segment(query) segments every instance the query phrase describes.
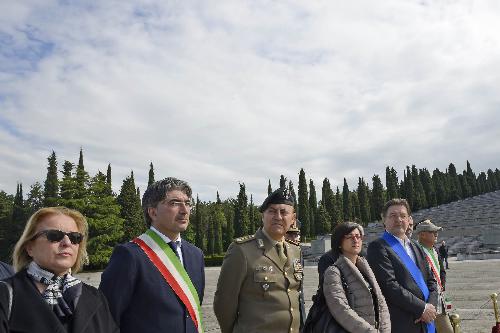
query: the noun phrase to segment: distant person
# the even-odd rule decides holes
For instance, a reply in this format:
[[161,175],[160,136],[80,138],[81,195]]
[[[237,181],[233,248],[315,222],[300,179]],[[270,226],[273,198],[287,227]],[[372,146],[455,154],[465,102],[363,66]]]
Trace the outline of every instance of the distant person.
[[426,219],[419,223],[416,228],[416,232],[418,235],[418,241],[424,250],[426,257],[426,259],[437,282],[438,294],[438,298],[437,315],[435,320],[437,333],[453,333],[453,329],[449,318],[446,312],[445,296],[446,272],[443,266],[443,260],[434,247],[438,237],[438,233],[442,228],[435,225],[428,219]]
[[448,254],[449,248],[446,244],[445,240],[444,239],[441,243],[441,244],[439,247],[439,253],[443,259],[443,260],[445,263],[446,269],[449,269],[448,260]]
[[12,267],[12,266],[0,261],[0,280],[2,280],[14,275],[14,271]]
[[406,235],[408,239],[411,239],[412,237],[413,232],[414,228],[414,224],[412,216],[409,216],[409,220],[408,227],[406,231]]
[[[302,251],[300,247],[301,235],[300,232],[301,223],[297,218],[295,221],[285,234],[285,240],[296,245],[300,248],[300,262],[303,268],[304,262]],[[304,322],[307,316],[305,306],[304,297],[303,284],[301,284],[301,288],[300,292],[299,303],[301,319],[301,327]]]
[[300,247],[285,240],[285,234],[295,221],[296,217],[294,207],[295,199],[283,187],[269,194],[259,209],[262,214],[263,227],[258,229],[255,234],[238,238],[229,246],[223,261],[215,293],[213,307],[222,333],[246,333],[255,332],[264,333],[285,332],[298,333],[301,325],[300,304],[300,294],[303,276],[303,268],[300,261]]
[[202,332],[202,320],[201,305],[204,293],[205,282],[203,253],[200,249],[180,237],[180,233],[187,229],[192,205],[192,190],[187,182],[171,177],[150,184],[143,195],[142,206],[148,230],[143,234],[129,242],[116,246],[107,267],[102,275],[100,288],[108,298],[112,314],[118,323],[122,333],[163,333],[167,332],[184,333]]
[[[359,224],[352,222],[345,222],[337,225],[333,231],[331,245],[333,254],[337,259],[334,264],[327,268],[324,275],[323,291],[329,311],[336,320],[347,332],[356,333],[360,332],[373,333],[391,333],[391,325],[388,307],[372,270],[366,259],[360,256],[363,240],[363,230]],[[343,285],[343,280],[346,286]]]
[[408,202],[404,199],[391,199],[384,205],[381,215],[385,230],[382,236],[368,244],[367,258],[385,298],[390,312],[392,333],[435,333],[434,320],[436,316],[436,309],[438,293],[436,283],[425,258],[425,254],[421,247],[406,236],[409,221],[410,209]]
[[86,244],[88,236],[88,228],[86,220],[80,212],[63,207],[51,207],[38,210],[30,217],[20,238],[14,247],[13,260],[16,274],[0,283],[0,332],[72,333],[118,333],[119,330],[110,312],[105,296],[95,288],[82,282],[72,275],[80,271],[86,256]]

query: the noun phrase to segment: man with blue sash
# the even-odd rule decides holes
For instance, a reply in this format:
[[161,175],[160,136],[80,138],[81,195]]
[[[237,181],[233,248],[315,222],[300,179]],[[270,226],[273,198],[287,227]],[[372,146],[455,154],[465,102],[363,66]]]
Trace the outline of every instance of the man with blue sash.
[[436,308],[438,295],[436,282],[427,262],[422,248],[412,241],[408,239],[405,233],[408,227],[410,210],[408,202],[404,199],[392,199],[385,204],[381,215],[386,230],[383,235],[369,244],[367,251],[367,258],[388,305],[391,318],[392,333],[435,333],[434,320],[436,316]]

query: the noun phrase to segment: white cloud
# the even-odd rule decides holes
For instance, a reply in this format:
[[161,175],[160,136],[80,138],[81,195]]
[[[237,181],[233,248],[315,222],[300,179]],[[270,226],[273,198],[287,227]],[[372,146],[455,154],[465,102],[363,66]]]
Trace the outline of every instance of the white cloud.
[[400,174],[407,164],[444,170],[451,161],[462,171],[468,158],[477,172],[500,166],[495,126],[498,122],[500,47],[497,36],[499,5],[496,1],[455,0],[426,1],[353,1],[280,2],[270,1],[165,2],[145,1],[132,4],[119,1],[68,3],[47,2],[3,3],[0,8],[0,55],[0,145],[0,188],[12,193],[18,180],[28,184],[45,177],[46,158],[54,148],[62,165],[64,158],[76,162],[80,146],[84,149],[86,166],[92,174],[112,163],[115,190],[132,169],[143,191],[150,160],[154,163],[157,177],[176,176],[190,181],[203,200],[214,200],[217,188],[223,198],[237,194],[239,181],[245,182],[257,203],[265,196],[268,178],[276,188],[280,173],[290,177],[296,186],[300,167],[314,180],[319,194],[323,177],[329,177],[333,186],[341,185],[345,176],[353,189],[359,176],[369,180],[375,172],[383,176],[387,165],[394,166]]

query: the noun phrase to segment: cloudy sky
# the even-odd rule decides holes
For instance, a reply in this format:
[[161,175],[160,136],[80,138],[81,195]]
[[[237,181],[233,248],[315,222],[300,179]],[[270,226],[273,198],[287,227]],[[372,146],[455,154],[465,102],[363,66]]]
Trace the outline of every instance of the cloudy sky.
[[206,1],[77,1],[0,1],[0,189],[13,194],[18,181],[27,189],[35,180],[44,181],[48,155],[55,150],[60,167],[65,159],[77,163],[79,148],[83,148],[86,168],[92,175],[112,164],[114,189],[118,191],[125,176],[133,170],[139,187],[144,191],[150,161],[154,163],[157,179],[172,175],[189,181],[202,200],[214,200],[217,189],[223,199],[237,194],[239,182],[244,182],[257,203],[263,199],[270,178],[274,189],[281,173],[297,184],[300,167],[313,179],[319,192],[324,176],[336,187],[346,177],[352,189],[360,176],[370,180],[374,173],[384,177],[386,165],[394,166],[401,178],[405,165],[444,170],[452,161],[460,172],[468,159],[476,172],[500,167],[499,119],[500,115],[500,3],[496,0],[442,0]]

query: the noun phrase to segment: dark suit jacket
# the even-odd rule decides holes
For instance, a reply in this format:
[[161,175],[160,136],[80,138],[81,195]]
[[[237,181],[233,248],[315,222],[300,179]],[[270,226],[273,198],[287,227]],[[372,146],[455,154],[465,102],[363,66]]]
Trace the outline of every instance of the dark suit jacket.
[[[425,307],[426,302],[420,289],[403,263],[389,245],[381,238],[371,242],[368,247],[367,254],[367,259],[373,271],[388,305],[391,321],[392,332],[397,333],[419,333],[426,332],[425,323],[414,324],[415,320],[421,317]],[[427,302],[437,306],[437,291],[436,282],[425,259],[423,250],[417,244],[412,241],[411,247],[415,256],[417,265],[420,269],[427,284],[430,294]]]
[[[8,292],[6,287],[0,283],[0,332],[49,333],[65,333],[66,331],[62,324],[52,310],[41,297],[40,293],[32,281],[27,275],[26,270],[22,270],[11,278],[5,280],[12,285],[13,291],[13,299],[10,320],[8,318]],[[93,287],[83,284],[82,293],[80,297],[73,316],[72,327],[71,333],[118,333],[119,330],[110,313],[106,299],[103,294]]]
[[14,271],[12,267],[9,265],[5,263],[0,261],[0,280],[2,280],[12,276],[13,274],[14,276]]
[[[143,251],[137,244],[130,242],[116,246],[106,269],[102,274],[100,288],[108,300],[112,314],[120,327],[122,333],[136,333],[197,332],[196,327],[185,307],[157,269],[151,262]],[[183,239],[181,249],[182,249],[184,266],[198,294],[201,303],[203,299],[205,281],[204,268],[204,258],[201,250]]]

